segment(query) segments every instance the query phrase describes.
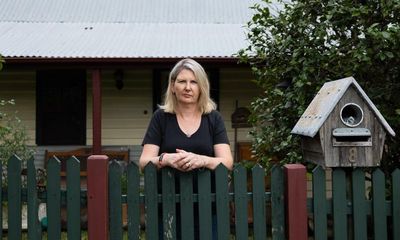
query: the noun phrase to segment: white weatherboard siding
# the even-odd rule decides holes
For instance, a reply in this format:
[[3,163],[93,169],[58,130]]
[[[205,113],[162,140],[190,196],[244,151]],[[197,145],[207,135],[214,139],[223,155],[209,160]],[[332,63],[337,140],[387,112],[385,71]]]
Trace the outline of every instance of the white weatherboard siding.
[[15,105],[4,108],[5,112],[9,114],[13,114],[15,112],[25,126],[30,138],[29,144],[34,145],[35,143],[35,136],[36,114],[36,80],[35,82],[36,75],[34,71],[5,72],[4,70],[0,72],[0,100],[7,100],[14,99]]
[[[106,146],[121,146],[140,145],[152,115],[152,71],[150,68],[139,70],[124,70],[124,86],[121,91],[116,88],[113,76],[114,70],[104,70],[101,72],[102,84],[102,144]],[[35,145],[36,105],[36,75],[34,71],[2,71],[0,74],[0,99],[15,99],[16,105],[11,109],[5,109],[9,111],[17,111],[18,116],[26,127],[30,138],[29,145]],[[237,100],[240,107],[249,107],[251,100],[262,92],[252,81],[252,74],[247,70],[230,68],[220,69],[220,101],[219,108],[224,119],[233,152],[234,140],[234,130],[231,125],[231,116],[235,109]],[[87,109],[86,113],[87,119],[87,136],[86,145],[92,145],[92,91],[91,76],[89,72],[87,75]],[[237,141],[243,141],[247,142],[251,141],[249,134],[249,128],[238,129]]]
[[[233,146],[234,138],[234,130],[231,125],[231,114],[235,111],[236,105],[236,99],[238,102],[238,107],[250,107],[251,100],[262,93],[261,89],[252,82],[253,77],[250,71],[248,70],[230,68],[228,69],[222,69],[220,73],[220,110],[224,118],[226,126],[228,132],[228,136]],[[248,128],[240,128],[237,132],[237,141],[250,142],[251,139],[248,133],[250,129]]]
[[[124,85],[123,89],[119,90],[115,87],[113,76],[114,71],[102,71],[102,145],[140,145],[152,113],[152,72],[150,68],[146,70],[134,71],[124,70]],[[87,136],[87,144],[92,145],[92,99],[90,98],[92,89],[90,83],[88,85]]]

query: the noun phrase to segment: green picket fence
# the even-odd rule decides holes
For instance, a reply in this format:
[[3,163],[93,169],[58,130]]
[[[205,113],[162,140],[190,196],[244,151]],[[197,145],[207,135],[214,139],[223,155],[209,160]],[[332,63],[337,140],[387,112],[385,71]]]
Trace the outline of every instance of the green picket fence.
[[[213,213],[215,209],[218,239],[230,239],[232,235],[237,239],[285,239],[285,218],[289,213],[285,213],[285,177],[281,167],[274,167],[270,174],[271,180],[270,192],[265,191],[265,170],[257,165],[249,171],[241,165],[236,165],[232,173],[221,165],[215,171],[203,170],[193,173],[182,173],[166,168],[159,171],[150,163],[141,174],[136,164],[130,163],[124,168],[114,160],[109,166],[108,175],[109,239],[122,239],[126,236],[130,239],[139,239],[144,236],[148,239],[159,239],[159,231],[167,239],[175,239],[180,234],[182,239],[194,239],[197,231],[200,239],[212,239]],[[366,173],[361,169],[332,169],[332,198],[327,198],[325,169],[318,167],[312,173],[313,197],[308,199],[308,215],[310,220],[308,225],[312,230],[310,239],[400,239],[400,170],[394,171],[390,179],[386,179],[383,173],[377,168],[371,175],[371,188],[366,188]],[[55,158],[50,159],[47,166],[47,185],[38,187],[33,159],[27,160],[27,184],[23,186],[21,179],[22,168],[20,159],[13,157],[8,160],[7,171],[7,186],[0,191],[0,198],[8,213],[6,217],[0,211],[0,219],[7,218],[8,224],[7,229],[0,229],[0,239],[5,236],[9,239],[21,239],[23,231],[30,239],[43,239],[42,226],[38,218],[38,207],[40,203],[46,203],[47,211],[47,239],[61,239],[61,233],[65,230],[69,240],[81,239],[82,232],[81,209],[87,207],[87,191],[81,187],[80,165],[78,159],[72,158],[67,161],[67,175],[64,183],[60,177],[60,162]],[[21,225],[21,205],[27,205],[28,227],[25,231]],[[123,204],[127,204],[127,225],[123,227],[122,208]],[[67,211],[67,225],[62,227],[61,208]],[[249,223],[249,203],[252,207],[253,221]],[[127,192],[123,192],[123,178],[127,181]],[[250,192],[247,184],[250,179],[253,184]],[[194,221],[198,222],[198,229],[195,229]],[[392,189],[386,189],[389,181]],[[178,227],[177,217],[182,219]],[[181,190],[175,194],[177,185]],[[198,214],[193,213],[198,206]],[[141,222],[144,213],[145,223]]]
[[[322,167],[318,167],[313,170],[312,177],[313,198],[309,199],[309,215],[313,217],[312,226],[314,239],[353,239],[357,240],[376,239],[382,240],[391,239],[400,239],[400,172],[398,169],[393,172],[390,179],[385,179],[384,173],[378,168],[374,169],[368,176],[361,168],[351,169],[347,169],[337,168],[332,170],[332,198],[327,200],[326,187],[326,172]],[[366,187],[366,179],[371,179],[370,183],[370,187]],[[387,188],[388,183],[391,188]]]
[[[181,229],[182,239],[194,239],[194,208],[198,204],[198,230],[201,239],[211,239],[213,218],[212,209],[215,204],[218,234],[218,239],[228,239],[233,235],[238,239],[248,239],[250,235],[255,239],[264,239],[269,238],[284,239],[284,206],[283,199],[284,189],[283,170],[277,167],[271,172],[272,192],[265,192],[265,170],[259,166],[254,167],[248,177],[248,170],[239,164],[231,173],[221,165],[215,171],[215,192],[211,191],[212,177],[213,173],[209,170],[200,170],[197,174],[189,173],[176,174],[173,169],[162,169],[161,174],[157,174],[157,167],[150,164],[146,167],[142,176],[136,164],[129,162],[125,172],[118,162],[114,161],[109,165],[109,239],[121,239],[127,235],[129,239],[139,239],[143,235],[148,239],[159,239],[159,227],[163,228],[164,237],[168,239],[176,239],[178,229],[176,225],[177,211],[176,206],[180,207]],[[7,188],[3,189],[0,197],[3,203],[7,203],[8,221],[8,229],[0,229],[0,240],[6,233],[8,239],[21,239],[23,230],[21,224],[21,204],[27,204],[28,214],[28,228],[27,233],[28,239],[43,239],[42,226],[38,218],[38,205],[46,202],[47,214],[47,239],[61,239],[62,227],[61,207],[67,210],[67,233],[68,239],[81,239],[81,219],[80,214],[81,208],[87,208],[87,191],[81,188],[80,166],[77,158],[72,158],[67,161],[67,170],[66,183],[62,184],[60,178],[60,161],[54,157],[49,160],[47,166],[47,184],[38,188],[35,168],[33,159],[28,160],[27,169],[27,185],[23,187],[21,180],[21,160],[15,156],[9,159],[7,169]],[[126,202],[128,213],[128,226],[123,228],[122,217],[122,206]],[[250,202],[254,213],[252,224],[248,222],[248,206]],[[128,185],[126,194],[122,192],[122,177],[125,173]],[[142,205],[145,210],[145,226],[140,222]],[[272,206],[272,221],[267,219],[267,206]],[[253,180],[252,191],[248,191],[247,184],[249,176]],[[180,187],[180,193],[175,193],[176,182]],[[157,182],[157,176],[163,179]],[[141,177],[145,179],[141,185]],[[268,226],[267,221],[273,224]],[[161,181],[162,186],[158,186]]]

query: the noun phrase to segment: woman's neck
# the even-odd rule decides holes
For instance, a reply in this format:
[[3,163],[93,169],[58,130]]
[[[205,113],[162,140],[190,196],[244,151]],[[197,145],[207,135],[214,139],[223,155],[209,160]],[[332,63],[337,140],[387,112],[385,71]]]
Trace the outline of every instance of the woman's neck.
[[178,106],[178,108],[176,110],[176,114],[182,117],[190,117],[197,116],[201,113],[196,105],[187,105],[185,106]]

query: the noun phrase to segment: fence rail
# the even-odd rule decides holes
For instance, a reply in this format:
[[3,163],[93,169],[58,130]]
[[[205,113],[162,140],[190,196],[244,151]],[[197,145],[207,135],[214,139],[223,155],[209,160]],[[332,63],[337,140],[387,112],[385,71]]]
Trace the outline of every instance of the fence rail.
[[[90,212],[91,204],[104,196],[105,209],[91,208],[105,213],[105,232],[109,239],[121,239],[127,235],[129,239],[139,239],[144,236],[148,239],[197,239],[212,239],[215,233],[219,239],[229,239],[233,235],[238,239],[286,239],[400,239],[400,171],[396,169],[388,179],[378,168],[368,175],[361,169],[332,169],[331,197],[327,197],[326,171],[318,166],[312,173],[312,198],[302,198],[306,192],[305,167],[300,165],[281,167],[276,166],[267,174],[270,179],[270,186],[266,186],[266,171],[257,165],[250,170],[239,164],[230,172],[221,164],[215,171],[205,170],[183,173],[167,168],[160,170],[150,163],[141,174],[136,164],[131,163],[123,167],[116,161],[108,163],[108,158],[105,165],[95,164],[91,166],[106,168],[104,175],[91,172],[90,161],[88,162],[88,189],[82,187],[79,161],[73,157],[68,160],[66,177],[60,175],[60,162],[55,158],[50,159],[47,166],[47,177],[45,186],[39,185],[33,159],[27,161],[26,172],[26,182],[21,180],[22,167],[20,158],[14,156],[8,160],[6,179],[1,179],[3,188],[0,192],[0,198],[7,213],[0,212],[1,220],[7,219],[6,230],[1,224],[0,239],[5,236],[9,239],[21,239],[23,232],[28,235],[28,239],[42,239],[44,229],[47,233],[48,239],[61,239],[61,234],[64,230],[69,239],[81,239],[85,226],[81,213],[85,208],[89,210],[88,221],[96,221],[96,213]],[[47,228],[38,220],[38,205],[45,202],[47,211]],[[27,205],[27,231],[22,228],[22,205]],[[127,224],[124,223],[123,214],[125,204],[127,208]],[[106,195],[93,191],[94,186],[101,189]],[[366,178],[371,178],[371,183],[366,187]],[[94,231],[102,231],[97,225]]]

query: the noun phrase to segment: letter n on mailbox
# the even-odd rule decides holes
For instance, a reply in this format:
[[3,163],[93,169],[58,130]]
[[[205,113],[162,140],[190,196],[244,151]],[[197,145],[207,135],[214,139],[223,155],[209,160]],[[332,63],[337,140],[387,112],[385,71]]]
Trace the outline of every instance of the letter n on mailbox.
[[292,130],[293,134],[301,135],[303,155],[305,160],[327,167],[364,167],[379,166],[382,156],[386,134],[389,133],[392,137],[396,134],[360,86],[353,77],[349,77],[325,83],[305,111]]

